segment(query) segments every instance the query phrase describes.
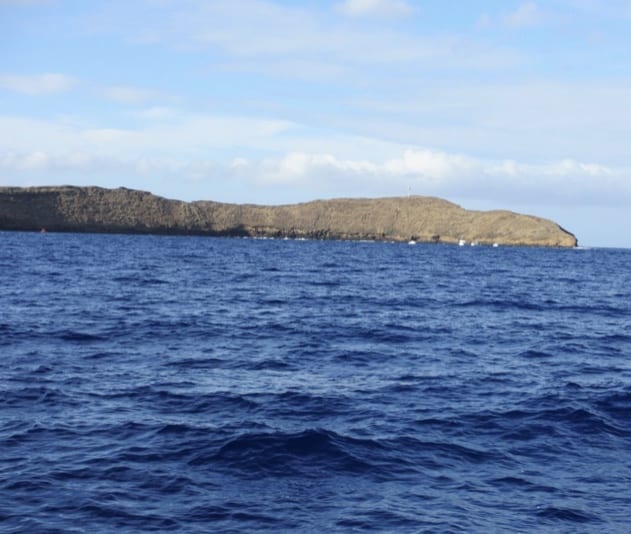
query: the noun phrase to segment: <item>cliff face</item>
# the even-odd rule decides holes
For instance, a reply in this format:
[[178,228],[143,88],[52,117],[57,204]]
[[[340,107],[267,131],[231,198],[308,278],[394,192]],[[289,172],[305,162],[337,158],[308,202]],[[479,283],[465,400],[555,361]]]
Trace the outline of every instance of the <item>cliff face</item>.
[[146,192],[121,188],[113,190],[94,187],[64,187],[0,188],[0,230],[37,230],[44,228],[51,231],[185,234],[316,238],[321,239],[371,239],[382,240],[456,243],[461,239],[486,244],[573,247],[578,243],[574,236],[550,220],[504,211],[469,211],[445,200],[420,196],[376,199],[340,199],[281,206],[238,205],[204,201],[190,203],[162,198]]

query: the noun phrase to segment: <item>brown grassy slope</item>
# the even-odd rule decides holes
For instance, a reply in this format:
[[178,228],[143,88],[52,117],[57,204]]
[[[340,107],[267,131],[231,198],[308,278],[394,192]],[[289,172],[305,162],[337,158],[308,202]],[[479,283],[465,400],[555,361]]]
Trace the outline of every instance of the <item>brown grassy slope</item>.
[[24,230],[75,231],[139,233],[157,233],[321,238],[328,239],[368,239],[454,243],[461,239],[472,242],[512,245],[553,246],[571,247],[576,245],[576,238],[553,222],[545,219],[503,211],[476,212],[466,210],[450,202],[436,198],[415,196],[394,198],[321,200],[300,204],[280,206],[241,205],[202,201],[190,203],[162,198],[146,192],[132,190],[61,186],[63,187],[0,188],[0,229]]

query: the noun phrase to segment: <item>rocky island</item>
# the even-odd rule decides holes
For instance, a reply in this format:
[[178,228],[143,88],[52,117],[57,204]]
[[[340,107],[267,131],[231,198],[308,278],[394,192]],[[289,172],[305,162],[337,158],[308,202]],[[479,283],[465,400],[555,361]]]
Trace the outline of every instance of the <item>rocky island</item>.
[[176,234],[191,235],[362,240],[407,241],[443,243],[457,243],[462,240],[469,243],[561,247],[573,247],[577,245],[576,237],[550,220],[501,210],[487,211],[471,211],[439,198],[416,196],[387,198],[318,200],[299,204],[274,206],[231,204],[208,201],[187,202],[163,198],[147,192],[124,188],[110,189],[95,187],[56,186],[52,187],[0,187],[0,230],[72,232]]

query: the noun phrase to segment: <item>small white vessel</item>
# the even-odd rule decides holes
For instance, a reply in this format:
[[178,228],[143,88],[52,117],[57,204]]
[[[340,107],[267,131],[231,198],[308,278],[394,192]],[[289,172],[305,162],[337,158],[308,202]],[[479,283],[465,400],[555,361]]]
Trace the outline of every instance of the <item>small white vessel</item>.
[[459,246],[464,246],[466,245],[466,241],[464,239],[460,239],[458,243]]

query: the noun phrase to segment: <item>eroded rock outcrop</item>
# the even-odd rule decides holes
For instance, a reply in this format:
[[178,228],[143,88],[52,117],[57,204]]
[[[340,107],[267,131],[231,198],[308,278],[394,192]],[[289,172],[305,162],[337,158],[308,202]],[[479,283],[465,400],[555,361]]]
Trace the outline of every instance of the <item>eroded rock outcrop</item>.
[[415,196],[390,198],[321,200],[293,205],[269,206],[229,204],[208,201],[186,202],[162,198],[147,192],[122,188],[113,188],[61,186],[60,187],[0,188],[0,229],[39,231],[42,227],[50,231],[185,234],[228,236],[298,237],[324,239],[361,239],[453,243],[463,240],[485,244],[572,247],[577,245],[576,237],[553,222],[542,218],[505,211],[469,211],[443,199]]

